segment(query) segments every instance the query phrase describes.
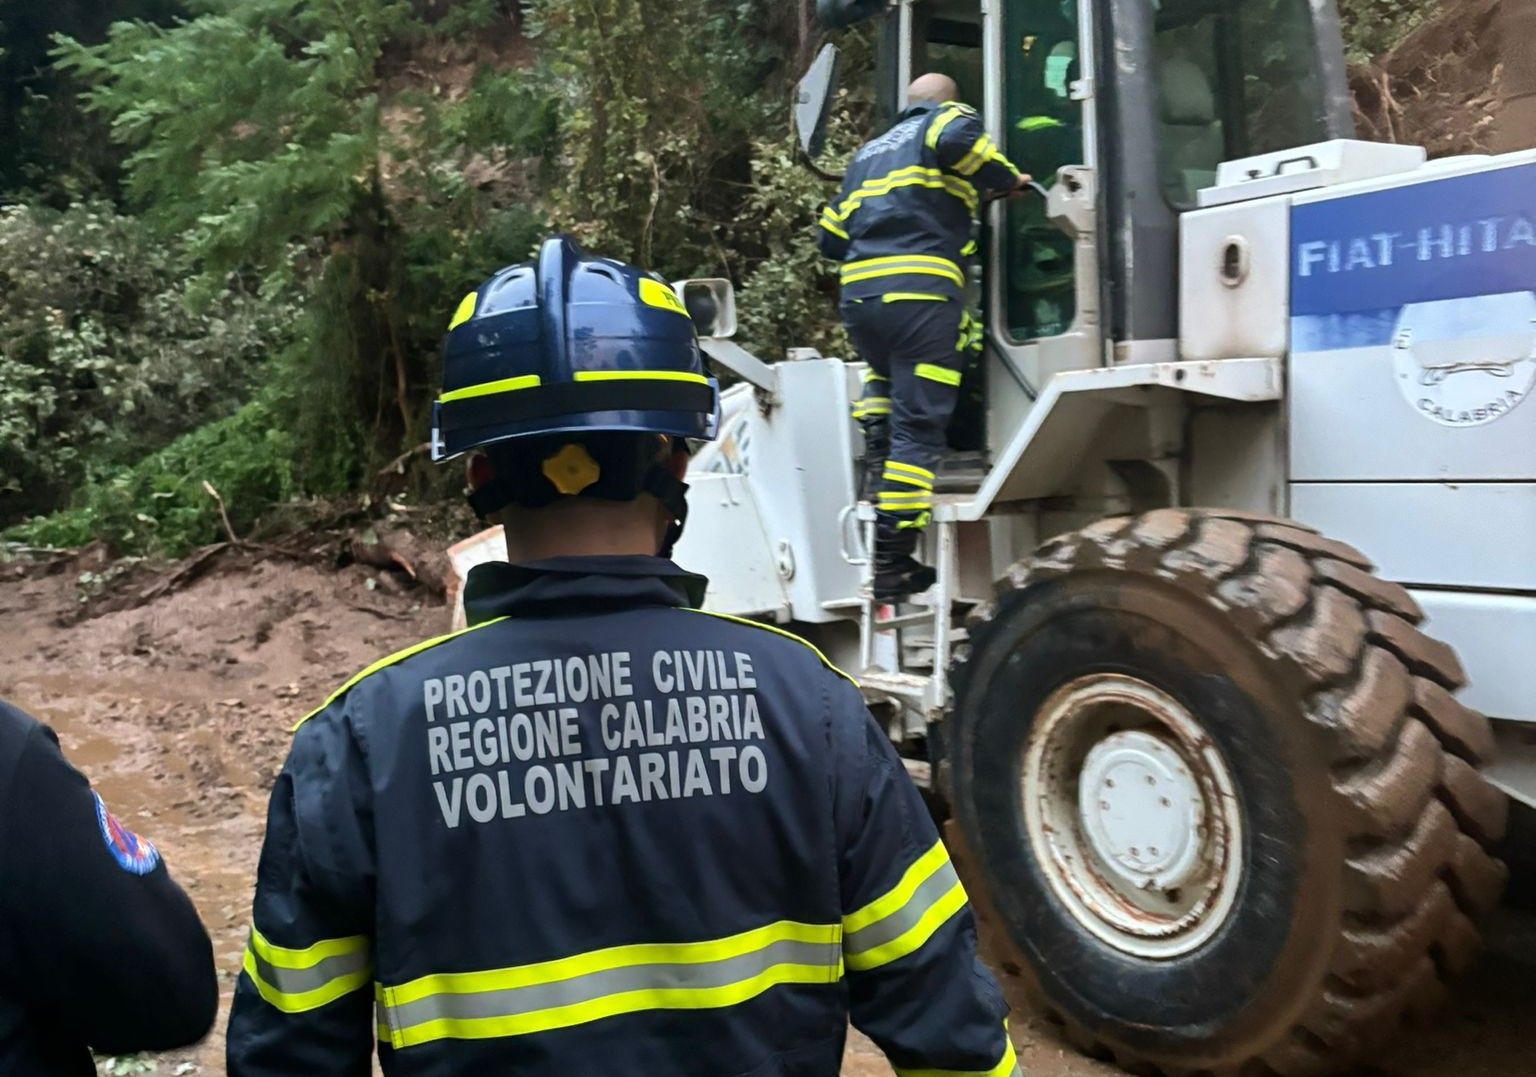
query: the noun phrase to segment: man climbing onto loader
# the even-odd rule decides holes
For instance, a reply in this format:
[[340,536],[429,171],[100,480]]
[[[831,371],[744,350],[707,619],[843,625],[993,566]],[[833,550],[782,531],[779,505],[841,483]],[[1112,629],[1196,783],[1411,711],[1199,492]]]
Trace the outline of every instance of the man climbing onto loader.
[[437,459],[468,455],[473,508],[504,526],[511,561],[477,565],[465,584],[468,630],[411,647],[360,672],[302,723],[272,797],[249,942],[227,1034],[230,1077],[366,1073],[375,1038],[386,1075],[468,1074],[834,1077],[850,1019],[885,1051],[900,1074],[1016,1076],[999,989],[979,961],[967,898],[915,787],[851,681],[810,645],[778,629],[698,611],[705,582],[668,559],[686,516],[687,441],[714,438],[720,405],[683,302],[660,279],[553,238],[534,263],[505,268],[464,300],[448,333],[433,439]]
[[819,243],[825,256],[841,261],[841,316],[856,350],[868,365],[864,394],[855,409],[866,436],[866,496],[874,491],[877,512],[874,597],[892,601],[927,589],[935,580],[934,570],[915,560],[917,541],[931,514],[935,474],[965,369],[980,348],[980,324],[964,309],[965,262],[975,251],[971,226],[982,198],[1022,190],[1030,181],[999,150],[972,109],[958,101],[958,85],[946,75],[931,73],[916,79],[908,89],[909,106],[890,129],[861,147],[852,160],[837,200],[823,209],[819,221]]

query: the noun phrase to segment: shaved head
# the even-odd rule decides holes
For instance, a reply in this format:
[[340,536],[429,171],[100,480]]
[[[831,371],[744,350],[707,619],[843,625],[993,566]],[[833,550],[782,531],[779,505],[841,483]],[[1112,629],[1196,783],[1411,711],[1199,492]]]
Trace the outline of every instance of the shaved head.
[[927,73],[914,80],[908,88],[907,96],[909,105],[925,103],[939,104],[958,100],[959,92],[957,83],[951,77],[938,73]]

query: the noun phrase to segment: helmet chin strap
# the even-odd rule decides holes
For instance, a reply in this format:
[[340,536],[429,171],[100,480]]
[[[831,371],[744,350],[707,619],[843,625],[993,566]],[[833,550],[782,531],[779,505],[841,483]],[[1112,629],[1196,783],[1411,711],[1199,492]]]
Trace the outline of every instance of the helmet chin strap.
[[658,555],[665,558],[671,558],[676,543],[683,533],[688,513],[686,494],[688,484],[675,477],[662,465],[654,464],[647,471],[642,481],[642,491],[650,494],[660,502],[672,518],[665,533]]

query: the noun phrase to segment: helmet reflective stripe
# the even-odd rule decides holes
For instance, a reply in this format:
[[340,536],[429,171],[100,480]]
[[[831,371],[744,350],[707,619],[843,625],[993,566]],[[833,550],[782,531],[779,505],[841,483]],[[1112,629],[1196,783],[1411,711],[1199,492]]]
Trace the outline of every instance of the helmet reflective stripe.
[[453,316],[448,327],[450,331],[467,321],[474,315],[479,293],[472,292],[465,296]]
[[439,398],[439,403],[447,403],[458,400],[536,387],[542,382],[538,375],[527,375],[520,377],[509,378],[467,387],[442,394]]

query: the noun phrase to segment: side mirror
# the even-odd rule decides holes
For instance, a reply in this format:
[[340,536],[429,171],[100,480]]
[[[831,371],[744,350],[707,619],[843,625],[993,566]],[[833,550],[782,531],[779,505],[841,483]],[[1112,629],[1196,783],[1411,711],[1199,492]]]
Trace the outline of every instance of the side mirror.
[[820,155],[824,145],[827,125],[837,86],[839,53],[835,45],[828,43],[823,47],[806,73],[797,85],[794,109],[794,122],[801,148],[812,162]]
[[736,333],[737,323],[733,284],[728,279],[702,278],[679,281],[673,284],[674,291],[679,295],[701,338],[710,339],[728,339]]

